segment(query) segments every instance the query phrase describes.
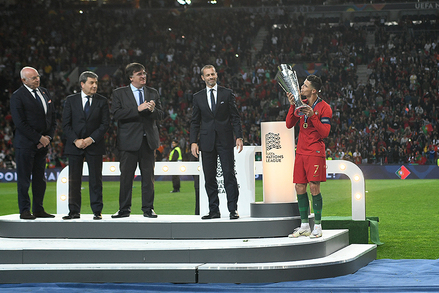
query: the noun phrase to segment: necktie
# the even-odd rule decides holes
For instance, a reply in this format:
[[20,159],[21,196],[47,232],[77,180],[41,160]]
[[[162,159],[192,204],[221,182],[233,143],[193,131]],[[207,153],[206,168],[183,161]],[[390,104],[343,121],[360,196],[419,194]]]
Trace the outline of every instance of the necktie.
[[87,100],[87,102],[85,104],[84,109],[85,117],[88,118],[88,116],[90,108],[90,96],[86,96]]
[[211,89],[210,92],[211,106],[212,112],[215,112],[216,105],[215,104],[214,89]]
[[36,89],[34,89],[33,92],[35,96],[35,98],[39,103],[45,112],[46,112],[46,110],[43,104],[43,102],[38,94]]
[[139,89],[138,92],[139,90],[139,105],[143,103],[144,103],[143,94],[142,95],[142,90]]

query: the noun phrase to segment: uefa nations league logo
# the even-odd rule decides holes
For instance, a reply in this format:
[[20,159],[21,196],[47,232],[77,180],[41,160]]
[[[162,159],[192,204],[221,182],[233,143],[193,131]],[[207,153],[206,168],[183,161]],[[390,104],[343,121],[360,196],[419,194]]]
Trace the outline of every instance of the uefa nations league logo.
[[271,151],[273,149],[279,149],[279,151],[282,147],[281,148],[280,134],[278,133],[274,133],[270,132],[265,135],[265,137],[266,157],[266,159],[265,157],[266,162],[281,162],[281,160],[285,157],[282,155],[278,155]]

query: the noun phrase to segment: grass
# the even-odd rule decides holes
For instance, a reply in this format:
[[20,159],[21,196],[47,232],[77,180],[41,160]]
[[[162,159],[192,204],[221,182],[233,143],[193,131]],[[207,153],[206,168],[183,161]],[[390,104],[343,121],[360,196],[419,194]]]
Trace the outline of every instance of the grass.
[[[377,258],[382,259],[439,259],[439,245],[436,228],[439,217],[437,206],[437,190],[439,190],[439,180],[419,180],[366,180],[366,215],[379,217],[379,224],[380,240],[386,244],[378,247]],[[182,181],[181,193],[175,194],[169,192],[172,188],[172,183],[168,181],[156,181],[155,188],[155,211],[159,214],[178,214],[187,215],[194,214],[195,206],[194,190],[192,181]],[[350,180],[330,180],[322,184],[323,206],[323,216],[351,216]],[[15,183],[0,183],[0,215],[14,214],[18,213],[18,207]],[[114,214],[118,209],[118,201],[119,183],[106,181],[104,185],[104,214]],[[56,183],[48,183],[44,205],[46,210],[51,213],[56,213]],[[132,214],[141,214],[140,191],[140,182],[135,181],[133,192]],[[82,209],[84,214],[91,213],[88,197],[88,184],[84,184]],[[262,201],[262,181],[256,181],[256,201]]]

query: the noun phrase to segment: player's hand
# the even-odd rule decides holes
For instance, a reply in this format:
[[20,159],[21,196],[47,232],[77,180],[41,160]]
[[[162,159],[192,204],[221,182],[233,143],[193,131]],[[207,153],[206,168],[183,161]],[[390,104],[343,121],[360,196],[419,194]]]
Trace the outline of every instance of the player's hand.
[[291,105],[295,105],[295,99],[293,94],[289,92],[286,93],[286,94],[288,98],[289,102]]
[[300,111],[306,115],[308,117],[310,117],[314,115],[314,111],[313,111],[312,107],[308,106],[310,105],[305,105],[305,107],[300,108]]

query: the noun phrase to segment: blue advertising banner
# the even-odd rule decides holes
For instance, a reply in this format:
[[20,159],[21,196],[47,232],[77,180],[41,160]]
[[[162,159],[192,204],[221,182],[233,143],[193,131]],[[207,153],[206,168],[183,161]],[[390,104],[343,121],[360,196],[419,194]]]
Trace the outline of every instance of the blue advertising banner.
[[[439,179],[439,167],[435,165],[358,165],[363,172],[365,179],[399,179],[397,180],[406,179]],[[7,182],[17,182],[17,174],[15,169],[7,170],[9,169],[0,169],[0,183]],[[54,182],[56,181],[61,170],[61,168],[56,168],[52,169],[46,169],[46,178],[48,182]],[[348,179],[346,175],[327,173],[327,179]],[[156,176],[155,180],[160,181],[166,181],[171,180],[171,176]],[[104,177],[104,181],[118,181],[118,176],[111,176],[109,177]],[[181,180],[187,180],[189,181],[193,180],[193,176],[181,176]],[[259,180],[263,179],[261,174],[256,174],[255,179]],[[135,178],[138,180],[141,178]],[[87,179],[83,180],[87,182]]]

